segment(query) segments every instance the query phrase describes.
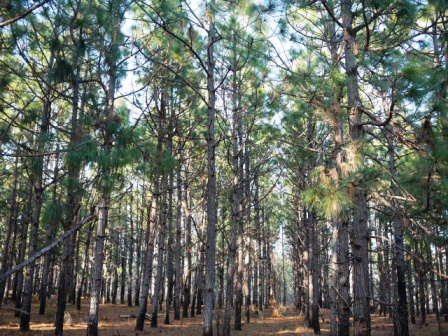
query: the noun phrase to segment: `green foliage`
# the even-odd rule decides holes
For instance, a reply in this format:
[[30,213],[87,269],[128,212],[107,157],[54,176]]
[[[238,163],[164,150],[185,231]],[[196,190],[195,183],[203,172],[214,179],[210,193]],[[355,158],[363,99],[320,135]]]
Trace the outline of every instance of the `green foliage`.
[[347,194],[347,182],[338,179],[336,170],[332,170],[326,175],[323,167],[318,167],[312,172],[316,181],[311,187],[303,192],[302,195],[304,202],[315,210],[319,214],[327,218],[331,218],[331,216],[347,211],[352,207],[349,194]]
[[48,227],[49,224],[52,223],[55,225],[59,225],[62,221],[63,217],[63,207],[58,203],[49,203],[45,208],[42,217],[42,221],[44,225]]
[[54,81],[59,82],[69,81],[72,79],[73,75],[73,70],[72,66],[66,59],[62,58],[57,58],[54,66],[52,70],[52,77]]

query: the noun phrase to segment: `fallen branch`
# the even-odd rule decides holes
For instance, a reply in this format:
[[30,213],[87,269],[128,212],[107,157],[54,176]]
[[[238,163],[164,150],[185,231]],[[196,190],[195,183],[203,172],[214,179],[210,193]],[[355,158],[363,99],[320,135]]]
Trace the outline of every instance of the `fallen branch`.
[[367,297],[367,298],[376,302],[382,305],[393,307],[391,306],[395,306],[395,304],[383,301],[382,301],[379,299],[372,297]]
[[3,310],[10,310],[21,313],[22,314],[26,315],[30,315],[30,313],[26,311],[16,308],[10,307],[0,306],[0,309]]
[[65,239],[70,236],[76,231],[84,225],[89,222],[96,218],[96,213],[87,217],[74,226],[68,230],[62,235],[57,239],[50,244],[39,251],[25,261],[4,273],[0,275],[0,282],[3,281],[16,272],[21,270],[28,265],[51,250],[55,247],[61,242]]

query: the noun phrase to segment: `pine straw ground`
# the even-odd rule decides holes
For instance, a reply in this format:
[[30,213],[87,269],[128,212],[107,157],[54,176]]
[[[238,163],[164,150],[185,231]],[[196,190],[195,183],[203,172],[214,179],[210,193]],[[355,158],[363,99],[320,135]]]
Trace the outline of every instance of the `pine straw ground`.
[[[163,325],[163,314],[159,314],[159,328],[151,328],[148,320],[145,324],[145,329],[142,333],[134,331],[135,325],[135,318],[120,318],[120,315],[137,313],[139,307],[129,307],[125,305],[115,305],[108,304],[100,306],[99,319],[99,326],[100,336],[127,336],[150,335],[177,336],[200,336],[202,329],[202,315],[177,321],[172,320],[170,325]],[[308,329],[303,317],[293,308],[280,308],[278,314],[271,309],[265,310],[260,314],[252,314],[250,324],[245,324],[242,331],[233,331],[233,336],[278,335],[282,336],[295,335],[309,336],[313,335],[312,330]],[[31,327],[32,332],[19,332],[19,318],[14,317],[14,311],[0,309],[0,336],[19,335],[27,336],[36,335],[48,336],[53,334],[53,326],[55,311],[55,300],[50,300],[47,311],[45,315],[38,315],[38,307],[37,303],[32,306]],[[78,312],[73,305],[66,306],[73,322],[64,326],[64,334],[70,336],[84,336],[86,332],[86,326],[88,306],[87,299],[83,304],[82,310]],[[448,332],[440,331],[434,315],[428,315],[428,326],[411,325],[411,336],[422,336],[439,335],[448,336]],[[387,317],[382,317],[372,314],[372,336],[386,336],[393,335],[392,320]],[[326,323],[321,323],[322,335],[329,335],[329,310],[323,309],[323,317]],[[448,331],[448,322],[444,322],[442,326]],[[224,312],[218,312],[222,316]],[[216,335],[216,324],[214,330]]]

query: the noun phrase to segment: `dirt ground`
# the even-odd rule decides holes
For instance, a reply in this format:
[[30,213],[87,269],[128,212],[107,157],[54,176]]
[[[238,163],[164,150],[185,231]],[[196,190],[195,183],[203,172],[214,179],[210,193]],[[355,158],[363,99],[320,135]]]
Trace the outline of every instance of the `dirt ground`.
[[[138,313],[138,307],[129,307],[125,305],[114,305],[108,304],[100,306],[99,319],[99,336],[127,336],[150,335],[179,336],[202,335],[202,315],[177,321],[172,320],[170,325],[163,325],[163,314],[159,314],[159,328],[151,328],[147,320],[143,333],[134,331],[135,325],[135,318],[120,318],[120,315],[128,314],[132,315]],[[241,331],[233,331],[233,336],[278,335],[284,336],[293,335],[313,335],[312,330],[308,329],[303,317],[295,308],[282,308],[278,317],[272,317],[272,309],[265,310],[260,314],[252,314],[250,324],[245,324]],[[45,315],[38,315],[37,299],[32,308],[31,321],[31,332],[19,332],[19,318],[15,317],[13,311],[0,309],[0,336],[17,335],[30,336],[39,335],[46,336],[53,335],[53,327],[55,311],[55,301],[50,301]],[[86,332],[86,327],[88,304],[86,299],[81,311],[77,311],[73,305],[66,306],[73,322],[64,326],[64,334],[70,336],[84,336]],[[393,336],[392,321],[389,317],[380,317],[376,314],[372,314],[372,336]],[[446,335],[439,332],[439,327],[434,315],[429,315],[427,326],[411,325],[411,336]],[[325,323],[320,322],[322,335],[329,335],[329,310],[323,309],[323,316]],[[441,326],[448,331],[448,321]],[[216,323],[214,329],[216,335]]]

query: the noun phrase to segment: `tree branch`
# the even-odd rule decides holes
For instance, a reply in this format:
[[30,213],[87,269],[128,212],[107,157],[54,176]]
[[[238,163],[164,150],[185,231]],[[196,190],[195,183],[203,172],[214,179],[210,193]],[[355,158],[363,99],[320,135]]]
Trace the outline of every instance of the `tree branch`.
[[44,0],[43,2],[36,5],[30,8],[25,12],[11,19],[4,21],[0,23],[0,28],[2,28],[15,22],[27,16],[33,12],[33,11],[51,1],[52,0]]

